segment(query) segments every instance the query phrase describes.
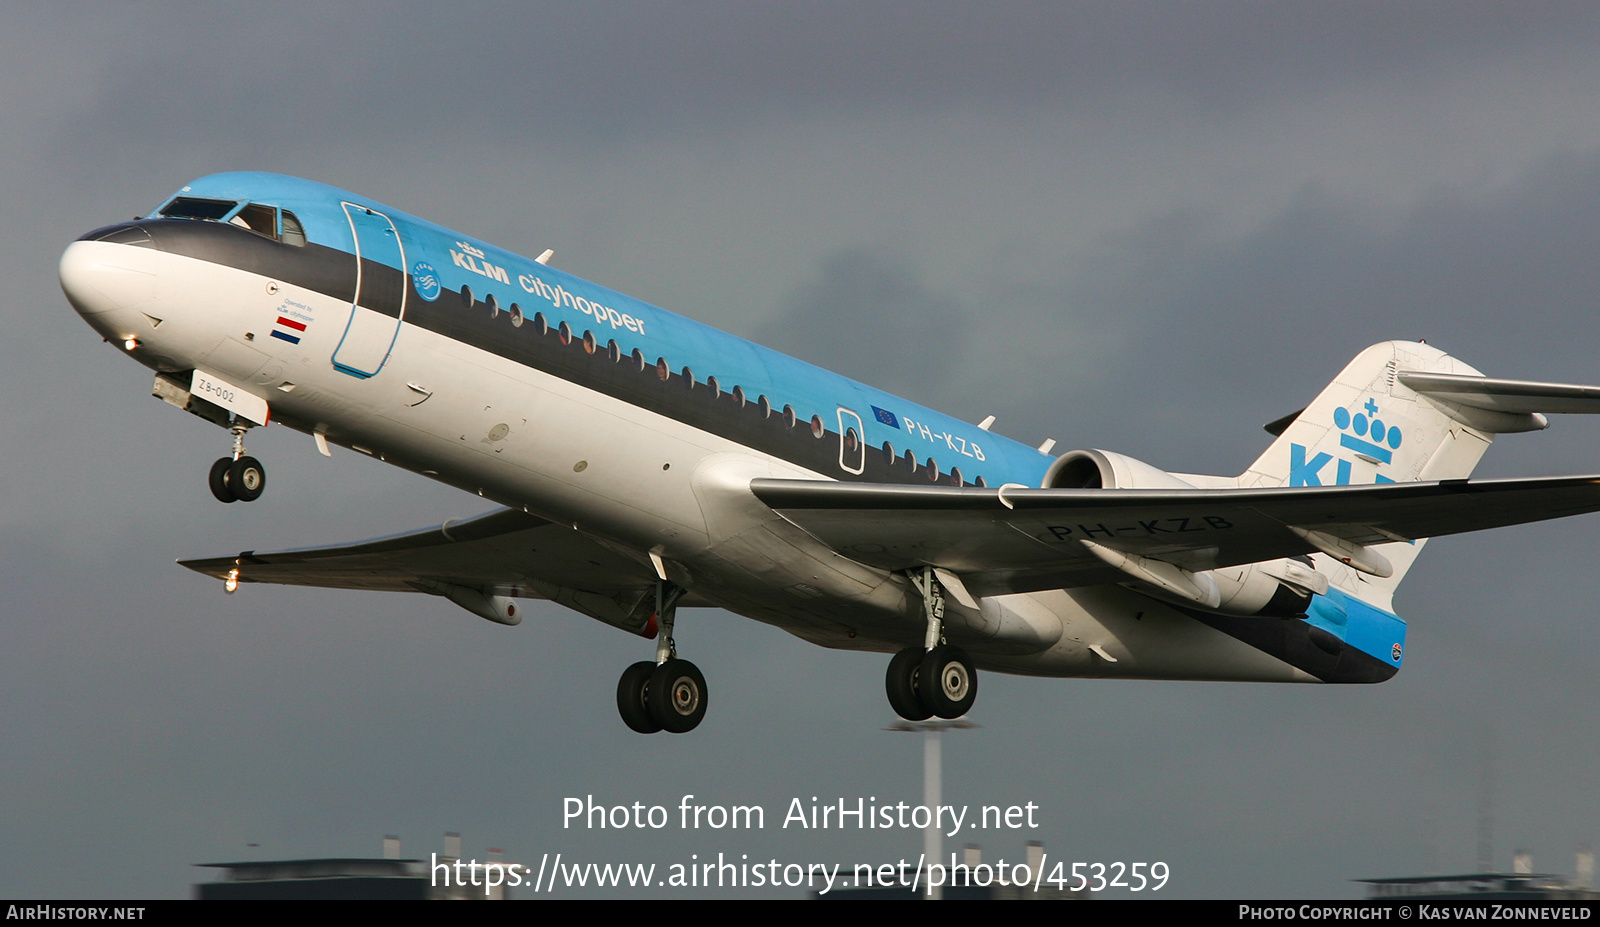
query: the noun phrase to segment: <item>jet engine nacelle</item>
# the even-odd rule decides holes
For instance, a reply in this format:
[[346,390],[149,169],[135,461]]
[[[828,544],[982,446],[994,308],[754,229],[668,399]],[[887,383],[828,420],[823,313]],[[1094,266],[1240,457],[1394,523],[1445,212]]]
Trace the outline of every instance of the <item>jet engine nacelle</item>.
[[1194,485],[1168,472],[1126,455],[1095,449],[1070,451],[1057,459],[1046,472],[1041,488],[1072,489],[1196,489]]
[[[1304,614],[1312,595],[1327,593],[1327,577],[1319,572],[1309,558],[1292,558],[1193,572],[1171,563],[1123,552],[1108,544],[1082,541],[1095,556],[1126,574],[1137,588],[1159,597],[1214,612],[1245,616],[1289,617]],[[1074,450],[1059,457],[1045,473],[1042,489],[1198,489],[1194,484],[1135,458],[1101,449]]]

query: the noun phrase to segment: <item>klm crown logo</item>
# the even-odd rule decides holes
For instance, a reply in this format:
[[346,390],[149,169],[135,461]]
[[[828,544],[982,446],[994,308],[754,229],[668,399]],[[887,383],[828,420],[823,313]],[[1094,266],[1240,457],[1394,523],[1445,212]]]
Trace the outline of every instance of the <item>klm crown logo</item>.
[[1348,409],[1341,407],[1334,410],[1333,416],[1335,425],[1343,432],[1354,432],[1340,435],[1340,445],[1373,461],[1387,464],[1392,462],[1392,451],[1401,447],[1402,434],[1399,428],[1386,426],[1384,422],[1376,417],[1378,408],[1374,400],[1369,398],[1361,408],[1366,411],[1353,414]]
[[[1403,435],[1399,428],[1385,423],[1377,417],[1379,411],[1375,400],[1369,397],[1355,413],[1345,407],[1336,408],[1333,413],[1334,423],[1341,433],[1339,437],[1339,445],[1368,462],[1381,465],[1392,463],[1393,453],[1402,445]],[[1306,446],[1291,443],[1289,486],[1322,486],[1322,470],[1335,460],[1329,452],[1320,452],[1308,460]],[[1350,485],[1353,462],[1338,458],[1335,471],[1335,485]],[[1393,479],[1377,473],[1375,483],[1392,483]]]

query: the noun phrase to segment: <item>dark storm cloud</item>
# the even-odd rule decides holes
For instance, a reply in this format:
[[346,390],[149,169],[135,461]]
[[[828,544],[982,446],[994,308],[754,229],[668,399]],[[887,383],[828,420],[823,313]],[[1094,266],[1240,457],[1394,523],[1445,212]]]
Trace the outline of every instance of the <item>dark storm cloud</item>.
[[[1200,461],[1167,458],[1163,465],[1239,472],[1265,439],[1257,426],[1301,407],[1359,350],[1377,341],[1424,339],[1497,377],[1593,380],[1600,282],[1593,255],[1600,253],[1600,156],[1569,154],[1550,157],[1505,188],[1488,195],[1440,186],[1411,208],[1390,209],[1308,188],[1285,209],[1244,236],[1227,236],[1209,217],[1186,209],[1155,218],[1078,256],[1056,312],[1055,338],[1071,339],[1073,323],[1109,318],[1132,336],[1105,367],[1124,376],[1066,382],[1086,400],[1066,408],[1050,402],[1052,371],[1040,368],[1018,377],[1036,391],[1032,402],[1016,403],[1007,419],[1037,428],[1087,431],[1086,440],[1128,439],[1143,453],[1173,454],[1158,442],[1200,449]],[[1221,429],[1232,441],[1210,441]]]
[[822,259],[815,278],[784,299],[778,315],[755,332],[754,340],[807,361],[901,395],[924,397],[925,402],[945,394],[961,365],[967,341],[956,335],[966,326],[967,308],[948,295],[931,292],[923,283],[914,264],[863,247],[837,252]]
[[890,108],[902,113],[975,108],[1003,113],[1044,109],[1110,117],[1151,95],[1189,101],[1203,112],[1235,114],[1262,106],[1298,102],[1381,80],[1427,84],[1438,72],[1504,60],[1535,47],[1545,63],[1584,50],[1600,33],[1600,14],[1587,5],[1408,4],[1400,15],[1388,4],[803,4],[799,5],[606,3],[598,4],[308,7],[290,18],[273,9],[177,7],[193,16],[153,15],[150,3],[110,12],[128,46],[113,60],[85,53],[81,65],[96,75],[98,101],[78,114],[61,151],[102,154],[109,138],[123,157],[145,158],[182,150],[228,150],[242,142],[278,156],[315,139],[343,136],[381,165],[381,147],[405,141],[469,163],[482,146],[520,140],[580,149],[664,134],[694,133],[766,119]]
[[[638,738],[619,725],[612,702],[617,672],[653,645],[542,602],[520,627],[492,626],[435,597],[256,587],[231,598],[172,559],[365,538],[473,513],[485,503],[351,453],[324,460],[304,435],[275,427],[250,438],[274,475],[269,495],[248,507],[215,505],[202,480],[228,435],[148,398],[149,372],[121,360],[69,311],[52,276],[62,244],[91,226],[145,209],[191,175],[241,167],[329,178],[459,227],[519,230],[556,212],[589,266],[692,296],[791,353],[972,419],[997,411],[1000,432],[1129,452],[1166,467],[1235,472],[1267,443],[1259,424],[1300,406],[1366,343],[1423,336],[1494,375],[1593,382],[1600,161],[1586,140],[1584,94],[1555,95],[1548,125],[1522,121],[1551,70],[1596,59],[1595,12],[1581,5],[1353,4],[482,5],[237,8],[147,4],[7,9],[3,241],[14,333],[1,350],[16,390],[3,429],[0,684],[12,747],[0,762],[1,888],[13,895],[184,895],[196,861],[249,854],[364,856],[395,831],[421,856],[450,828],[526,861],[559,849],[587,861],[675,860],[725,850],[766,858],[888,862],[920,846],[916,835],[643,835],[562,831],[563,796],[675,804],[681,794],[780,807],[790,795],[916,797],[918,740],[883,732],[882,657],[821,650],[724,611],[682,616],[677,642],[708,672],[714,714],[692,738]],[[1406,672],[1381,687],[1285,687],[984,677],[978,729],[946,741],[946,797],[970,803],[1040,800],[1048,823],[1038,834],[983,834],[990,858],[1034,836],[1076,858],[1171,860],[1175,894],[1338,895],[1347,876],[1416,872],[1433,841],[1445,868],[1471,866],[1480,731],[1495,729],[1505,772],[1498,863],[1515,842],[1535,844],[1537,866],[1565,872],[1572,845],[1596,838],[1592,517],[1433,542],[1397,599],[1413,626]],[[1600,423],[1559,419],[1550,433],[1505,439],[1483,468],[1508,475],[1594,470]],[[1475,130],[1445,142],[1418,134],[1327,181],[1323,141],[1381,137],[1369,118],[1426,123],[1433,89]],[[1108,187],[1090,209],[1050,192],[1076,166]],[[1408,162],[1454,164],[1459,187],[1414,188]],[[1220,181],[1195,164],[1238,150],[1239,172]],[[1394,160],[1402,178],[1374,191],[1358,183]],[[1478,166],[1513,181],[1491,188],[1470,176]],[[895,238],[899,211],[923,227]],[[589,171],[616,147],[618,168]]]

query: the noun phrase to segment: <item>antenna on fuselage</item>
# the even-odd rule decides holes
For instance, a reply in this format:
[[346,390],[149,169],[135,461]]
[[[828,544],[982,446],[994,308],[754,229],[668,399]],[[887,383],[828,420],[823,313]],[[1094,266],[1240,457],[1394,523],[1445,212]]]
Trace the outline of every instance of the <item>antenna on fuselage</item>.
[[535,262],[541,265],[547,265],[549,260],[553,257],[553,249],[547,249],[536,258],[535,257]]

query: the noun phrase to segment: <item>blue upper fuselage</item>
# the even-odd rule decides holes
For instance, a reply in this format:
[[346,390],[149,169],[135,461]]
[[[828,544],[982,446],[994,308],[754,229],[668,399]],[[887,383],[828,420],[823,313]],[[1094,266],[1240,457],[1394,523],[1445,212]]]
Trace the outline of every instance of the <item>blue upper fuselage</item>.
[[[298,219],[309,242],[355,255],[358,245],[343,203],[384,214],[399,232],[402,254],[369,247],[363,257],[399,270],[408,280],[407,306],[449,298],[460,312],[485,301],[496,315],[505,314],[505,338],[514,338],[523,321],[539,314],[552,330],[566,323],[574,340],[589,335],[602,347],[615,340],[622,357],[640,351],[646,362],[703,384],[715,377],[716,390],[731,392],[737,387],[749,403],[767,397],[776,416],[791,408],[799,428],[814,420],[828,431],[854,429],[856,417],[841,418],[841,408],[858,414],[867,455],[895,455],[899,468],[940,483],[951,483],[953,470],[961,484],[997,486],[1009,482],[1038,487],[1053,459],[1037,450],[940,413],[387,206],[323,184],[271,173],[237,172],[205,176],[184,187],[177,195],[260,204],[288,211]],[[403,324],[396,347],[404,344]],[[849,472],[828,474],[850,479]]]

